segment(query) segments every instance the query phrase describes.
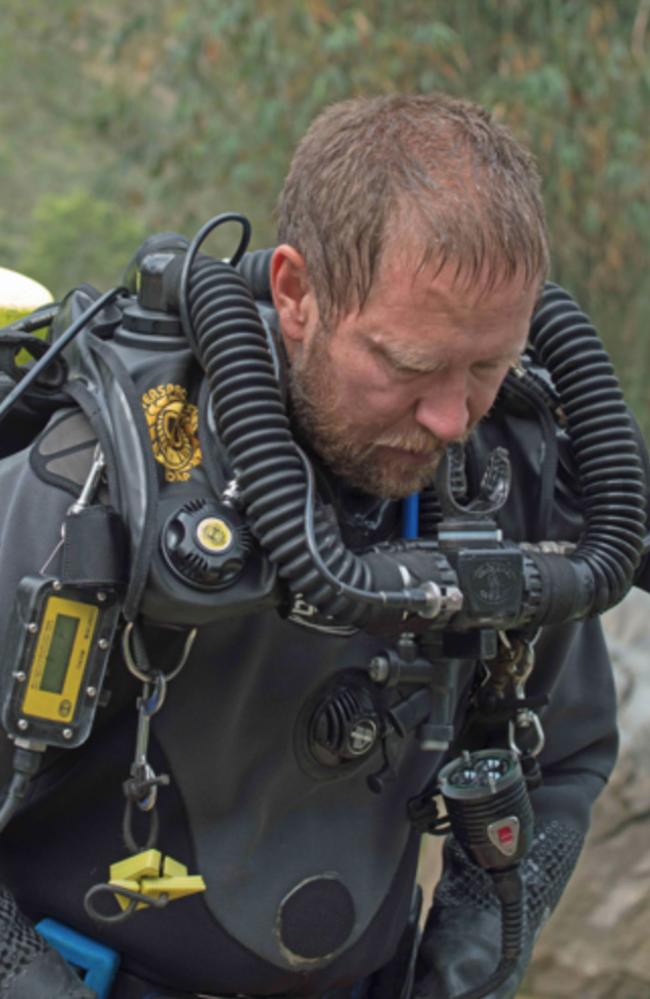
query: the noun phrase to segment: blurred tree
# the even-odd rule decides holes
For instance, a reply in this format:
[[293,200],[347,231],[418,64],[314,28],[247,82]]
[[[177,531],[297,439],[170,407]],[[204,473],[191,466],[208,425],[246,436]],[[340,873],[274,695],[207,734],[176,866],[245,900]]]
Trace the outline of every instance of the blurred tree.
[[[83,281],[98,285],[108,282],[113,285],[119,282],[133,250],[148,234],[140,223],[128,215],[116,213],[113,203],[74,188],[70,193],[58,195],[44,194],[36,201],[32,215],[34,226],[29,247],[22,255],[22,269],[28,273],[38,273],[48,285],[57,285],[59,289],[66,290]],[[80,278],[80,258],[83,262],[83,277]]]
[[[4,23],[12,26],[15,43],[0,61],[0,84],[7,100],[0,112],[0,126],[16,140],[0,154],[5,189],[0,261],[20,268],[43,259],[45,214],[52,209],[60,226],[67,217],[59,200],[41,200],[45,191],[69,198],[81,191],[112,206],[113,238],[98,239],[94,267],[99,282],[103,241],[107,250],[103,281],[114,280],[114,261],[137,228],[142,232],[174,228],[189,235],[207,217],[229,207],[244,211],[253,221],[256,246],[273,240],[272,208],[294,144],[316,112],[327,103],[355,94],[438,89],[479,100],[490,108],[536,151],[543,174],[554,253],[554,276],[576,294],[598,324],[623,373],[632,402],[642,416],[647,405],[650,362],[644,333],[650,314],[644,276],[650,256],[649,135],[646,119],[650,84],[647,40],[650,0],[540,0],[534,5],[521,0],[404,0],[399,5],[385,0],[311,0],[279,4],[273,0],[164,0],[135,8],[128,0],[62,0],[54,5],[5,0]],[[87,278],[81,211],[78,250],[67,240],[65,260],[51,240],[56,261],[35,274],[60,292],[72,273]]]

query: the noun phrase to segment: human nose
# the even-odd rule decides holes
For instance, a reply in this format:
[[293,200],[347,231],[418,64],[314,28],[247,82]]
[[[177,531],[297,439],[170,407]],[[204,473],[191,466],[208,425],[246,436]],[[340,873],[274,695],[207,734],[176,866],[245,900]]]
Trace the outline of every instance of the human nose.
[[463,439],[470,426],[470,402],[464,378],[453,382],[447,381],[443,384],[438,383],[420,397],[416,405],[415,418],[418,424],[430,432],[439,442],[446,444]]

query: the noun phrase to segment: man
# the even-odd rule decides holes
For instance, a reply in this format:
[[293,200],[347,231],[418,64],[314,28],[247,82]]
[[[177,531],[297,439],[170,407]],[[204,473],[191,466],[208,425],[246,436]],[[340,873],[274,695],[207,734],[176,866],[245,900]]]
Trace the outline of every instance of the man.
[[[8,999],[88,995],[32,930],[31,921],[50,916],[122,954],[113,999],[178,996],[450,997],[484,984],[500,961],[500,910],[489,879],[451,838],[445,848],[445,868],[419,947],[413,904],[419,838],[408,811],[449,758],[465,747],[504,745],[508,720],[472,713],[485,674],[476,660],[453,691],[454,750],[422,751],[413,724],[399,734],[393,721],[408,699],[403,686],[383,690],[369,678],[368,667],[388,641],[293,594],[278,610],[262,599],[248,614],[236,607],[212,621],[207,611],[185,662],[174,630],[193,614],[159,593],[164,571],[184,595],[191,566],[183,550],[194,508],[241,474],[215,437],[201,374],[188,350],[177,350],[173,378],[157,352],[137,356],[127,380],[101,344],[96,348],[119,385],[122,411],[130,411],[107,467],[111,500],[131,526],[131,585],[140,546],[154,533],[141,605],[114,650],[108,681],[112,697],[83,748],[47,754],[27,805],[8,823],[0,856],[1,985]],[[270,302],[261,303],[288,393],[292,429],[314,463],[320,496],[349,550],[360,552],[399,536],[397,500],[429,486],[448,444],[467,442],[470,481],[496,442],[509,449],[515,483],[498,521],[511,540],[578,539],[582,522],[563,443],[559,450],[548,411],[520,403],[515,412],[499,395],[507,373],[522,361],[534,308],[547,271],[547,247],[538,177],[530,156],[488,113],[474,105],[435,95],[360,99],[330,107],[315,121],[296,152],[279,204],[280,239],[270,265]],[[537,820],[532,851],[523,866],[527,894],[523,951],[493,997],[514,996],[539,927],[554,906],[579,854],[592,803],[613,767],[616,746],[614,689],[597,618],[543,629],[529,691],[536,705],[551,700],[543,714],[547,745],[540,758],[544,782],[530,793]],[[74,398],[84,411],[65,409],[29,451],[6,460],[0,470],[0,501],[3,511],[0,636],[7,635],[11,596],[21,578],[57,566],[62,521],[86,478],[99,429],[82,389]],[[121,827],[132,854],[150,843],[204,878],[205,891],[110,922],[105,904],[107,867],[125,856]],[[136,822],[137,787],[125,812],[122,785],[132,763],[138,683],[124,668],[121,647],[134,675],[146,683],[139,705],[142,738],[148,732],[149,793],[162,770],[169,773],[169,785],[158,786],[155,828]],[[148,461],[158,474],[158,512],[129,514],[138,505],[140,467]],[[139,347],[137,317],[125,310],[124,330],[113,339],[131,350]],[[223,521],[212,515],[203,551],[215,553]],[[146,871],[127,881],[146,903]],[[130,428],[140,421],[155,447],[144,446]],[[230,599],[222,581],[212,587],[211,603]],[[206,569],[196,599],[210,587]]]

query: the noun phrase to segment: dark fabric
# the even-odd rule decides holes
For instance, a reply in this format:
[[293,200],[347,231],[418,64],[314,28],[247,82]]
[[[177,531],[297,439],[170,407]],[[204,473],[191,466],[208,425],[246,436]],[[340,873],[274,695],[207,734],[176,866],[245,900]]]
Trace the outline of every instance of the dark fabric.
[[0,984],[0,994],[5,999],[65,999],[96,999],[96,993],[85,986],[75,972],[55,950],[49,950],[36,957],[14,977]]
[[35,930],[33,926],[19,910],[12,895],[5,889],[0,886],[0,989],[4,987],[2,983],[9,978],[19,974],[37,957],[48,950],[46,942]]
[[[413,999],[433,999],[458,995],[487,981],[498,966],[501,954],[501,908],[489,875],[471,862],[456,841],[451,837],[445,842],[443,873],[435,892],[419,951]],[[531,851],[520,867],[524,886],[523,946],[516,968],[496,990],[485,999],[514,999],[525,970],[537,934],[557,903],[577,861],[584,838],[573,828],[555,820],[537,825]]]
[[[189,993],[162,991],[152,982],[124,973],[119,973],[112,989],[110,999],[196,999],[196,996]],[[329,990],[327,993],[317,996],[308,997],[308,999],[364,999],[371,999],[366,980],[347,988]],[[237,999],[237,997],[211,997],[205,996],[204,999]],[[276,993],[274,996],[263,997],[263,999],[286,999]],[[398,999],[397,994],[391,993],[390,999]],[[242,995],[240,999],[247,999]],[[386,999],[389,997],[387,992]]]
[[62,581],[87,585],[119,586],[124,583],[127,575],[127,541],[122,520],[116,512],[103,505],[97,504],[66,518],[65,527],[65,539],[63,549]]
[[283,903],[279,915],[278,930],[284,946],[292,953],[309,958],[321,957],[337,951],[347,940],[353,928],[355,913],[353,900],[348,890],[334,878],[316,878],[295,889]]
[[[368,685],[367,663],[387,645],[382,639],[334,626],[296,598],[281,609],[241,615],[235,588],[214,599],[214,620],[200,630],[185,668],[169,685],[166,702],[151,724],[151,764],[172,779],[159,793],[160,849],[206,879],[207,892],[174,902],[160,912],[139,912],[125,925],[99,928],[102,940],[123,954],[123,971],[168,992],[340,999],[357,983],[400,961],[410,911],[418,842],[409,825],[407,802],[433,783],[446,754],[422,752],[414,732],[392,733],[366,757],[332,769],[305,760],[305,731],[314,708],[344,673]],[[124,804],[121,788],[133,758],[138,687],[115,650],[107,684],[112,696],[86,746],[48,755],[31,800],[3,834],[0,873],[30,917],[52,916],[91,936],[98,932],[82,909],[85,890],[107,877],[109,865],[126,856],[119,834]],[[615,699],[609,663],[597,620],[543,629],[528,694],[550,698],[542,717],[548,741],[540,759],[546,784],[532,795],[538,822],[561,827],[580,839],[588,827],[591,804],[606,780],[616,756]],[[108,340],[88,359],[105,373],[119,444],[119,458],[108,468],[112,500],[127,523],[137,570],[132,595],[146,585],[154,561],[160,570],[159,533],[169,512],[192,492],[208,496],[219,476],[198,466],[184,483],[167,482],[152,453],[140,407],[142,393],[170,380],[188,386],[189,398],[197,398],[197,371],[188,352],[153,360],[143,351],[117,356]],[[478,481],[489,451],[498,444],[509,449],[513,467],[513,489],[498,521],[510,540],[575,540],[583,527],[564,442],[548,442],[549,426],[534,412],[500,403],[472,437],[468,474],[470,487]],[[57,547],[76,472],[66,477],[66,465],[80,456],[46,432],[38,447],[53,475],[46,481],[23,453],[0,462],[0,648],[18,580],[39,570]],[[417,987],[426,996],[427,976],[443,975],[437,999],[457,992],[456,968],[483,981],[498,962],[498,919],[483,881],[475,891],[463,876],[461,892],[437,895],[422,945]],[[304,882],[335,876],[353,901],[355,923],[345,914],[346,940],[333,939],[336,920],[326,904],[319,925],[328,937],[316,958],[288,953],[277,931],[282,905]],[[362,548],[395,535],[398,506],[353,492],[319,468],[319,493],[335,512],[348,544]],[[178,656],[165,625],[179,622],[194,596],[170,576],[169,591],[182,595],[166,617],[162,589],[146,605],[158,615],[148,635],[153,666],[170,673]],[[529,885],[530,924],[554,904],[566,870],[554,853],[539,853],[539,888]],[[506,744],[504,724],[478,722],[471,731],[475,747]],[[474,667],[470,664],[454,697],[456,733],[464,726]],[[371,689],[386,716],[403,701],[404,691]],[[82,419],[74,422],[88,460],[93,440]],[[0,745],[0,779],[9,772],[11,746]],[[307,948],[314,953],[319,921],[308,928]],[[380,771],[386,777],[381,795],[368,790]],[[219,461],[219,449],[210,449],[202,461]],[[462,860],[450,857],[450,878]]]
[[4,999],[82,999],[94,999],[96,993],[84,986],[76,973],[56,951],[52,950],[17,907],[14,899],[8,891],[0,886],[0,996]]

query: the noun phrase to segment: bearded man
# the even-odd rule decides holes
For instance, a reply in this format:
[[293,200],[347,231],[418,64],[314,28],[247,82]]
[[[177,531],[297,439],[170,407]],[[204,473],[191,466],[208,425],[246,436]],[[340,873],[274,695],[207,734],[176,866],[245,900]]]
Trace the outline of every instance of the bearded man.
[[[3,511],[0,637],[9,648],[12,595],[23,577],[54,572],[71,536],[70,505],[90,479],[97,440],[106,456],[108,501],[129,528],[130,574],[107,677],[112,698],[83,747],[47,753],[28,800],[6,826],[0,856],[0,990],[9,999],[95,995],[32,927],[45,916],[120,953],[110,999],[303,996],[313,999],[447,999],[465,992],[507,999],[517,992],[537,933],[562,893],[588,830],[590,808],[615,763],[615,690],[597,616],[551,622],[534,635],[500,631],[500,663],[520,639],[534,671],[524,694],[524,672],[515,676],[516,699],[487,703],[515,681],[496,677],[488,647],[449,654],[458,672],[415,680],[418,640],[402,613],[380,628],[369,612],[340,608],[369,587],[367,574],[335,587],[330,577],[370,553],[373,567],[401,534],[400,500],[421,492],[435,501],[436,472],[451,446],[464,448],[466,487],[475,495],[490,452],[499,445],[511,456],[513,487],[494,507],[493,541],[578,543],[584,528],[581,497],[554,387],[528,349],[529,328],[550,266],[539,178],[532,156],[485,109],[438,94],[354,99],[325,109],[298,146],[278,204],[279,240],[253,283],[276,375],[285,397],[289,422],[239,403],[254,370],[247,347],[222,387],[209,385],[156,276],[168,261],[157,257],[140,283],[138,304],[121,301],[122,314],[80,349],[85,375],[30,449],[0,464],[0,506]],[[460,753],[507,746],[523,703],[535,745],[515,748],[527,758],[534,825],[531,850],[521,864],[524,897],[523,936],[505,975],[489,984],[501,957],[501,908],[491,880],[453,835],[446,840],[442,880],[421,916],[416,874],[422,824],[412,806],[435,787],[441,768]],[[335,537],[322,579],[310,589],[294,582],[313,557],[300,518],[282,544],[267,523],[295,502],[309,513],[312,502],[294,491],[300,471],[251,472],[226,441],[253,438],[264,470],[276,459],[275,425],[289,426],[313,471],[322,519],[314,543]],[[204,879],[196,895],[169,900],[181,864]],[[156,822],[146,835],[135,830],[133,810],[150,808],[154,784]],[[136,857],[107,881],[106,870],[120,858],[120,828]],[[433,552],[441,511],[421,519],[420,533]],[[152,874],[154,844],[175,862]],[[97,901],[97,892],[121,903],[115,919]],[[214,416],[211,406],[238,407],[237,421]],[[137,704],[139,756],[132,770]],[[285,547],[298,550],[289,568]]]

